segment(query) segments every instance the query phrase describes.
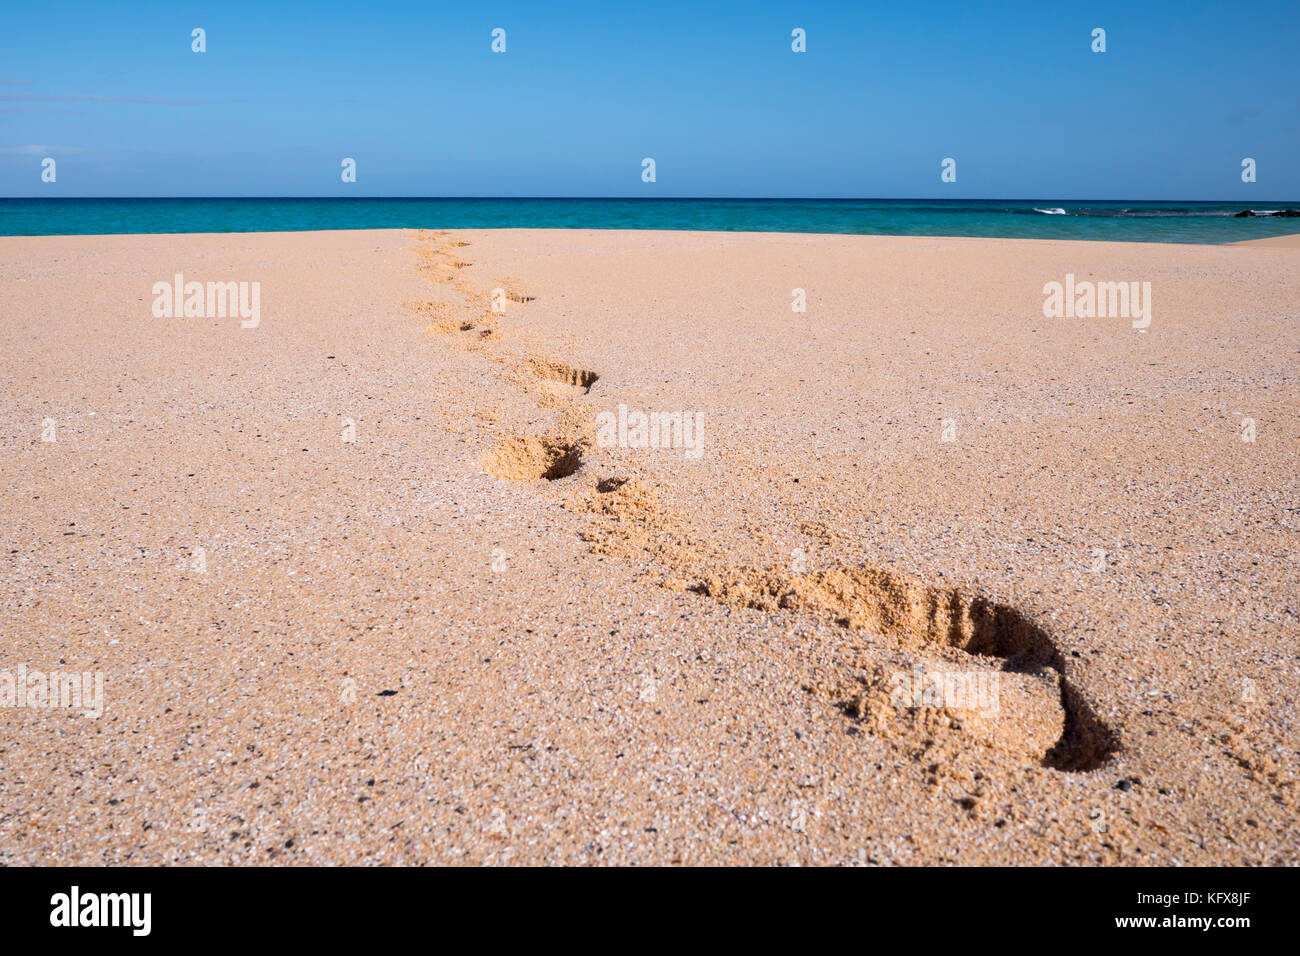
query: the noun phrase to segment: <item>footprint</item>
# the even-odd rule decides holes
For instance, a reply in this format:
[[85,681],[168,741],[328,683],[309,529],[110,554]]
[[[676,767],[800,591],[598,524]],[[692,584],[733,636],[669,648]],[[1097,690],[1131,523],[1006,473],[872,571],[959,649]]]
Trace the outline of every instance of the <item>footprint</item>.
[[584,394],[588,392],[599,377],[595,372],[576,368],[558,360],[534,357],[525,362],[524,369],[535,377],[564,384],[581,389]]
[[519,289],[517,285],[513,280],[505,279],[498,284],[504,291],[509,300],[521,304],[530,302],[535,300],[534,296],[524,294]]
[[445,267],[439,263],[430,263],[421,266],[419,270],[429,281],[438,284],[444,284],[453,281],[454,277],[454,273],[445,271]]
[[[802,574],[771,570],[740,569],[704,576],[689,589],[727,603],[771,612],[784,611],[807,612],[830,618],[842,626],[886,637],[910,651],[939,646],[967,652],[972,673],[983,667],[978,656],[1002,658],[1004,673],[1013,675],[1024,702],[1038,712],[1017,714],[1002,721],[1000,733],[1020,734],[1022,724],[1060,727],[1060,736],[1040,753],[1041,764],[1061,771],[1088,771],[1102,766],[1118,748],[1117,738],[1065,676],[1064,658],[1050,636],[1015,608],[958,588],[928,586],[918,577],[896,573],[880,567],[868,566]],[[879,700],[880,687],[858,679],[866,691],[838,703],[848,714],[862,718],[873,712],[872,700]],[[1053,686],[1056,700],[1044,700],[1041,688]]]
[[472,321],[453,319],[448,319],[434,324],[427,329],[426,332],[434,332],[440,334],[450,334],[458,332],[468,332],[476,329],[476,325]]
[[415,314],[429,320],[430,324],[424,331],[428,333],[446,334],[463,329],[464,321],[456,317],[460,310],[448,303],[422,300],[404,302],[405,307]]
[[580,440],[572,440],[556,433],[542,436],[518,436],[498,441],[482,462],[484,470],[495,477],[511,481],[552,481],[567,477],[578,471],[582,464],[587,444]]
[[1063,733],[1064,715],[1060,700],[1059,676],[1054,670],[1031,674],[1001,671],[981,661],[954,663],[903,653],[887,653],[882,663],[880,652],[864,652],[861,664],[852,668],[852,678],[844,679],[842,670],[828,680],[816,680],[805,688],[828,699],[854,722],[912,752],[933,774],[946,765],[955,765],[978,748],[988,748],[1021,764],[1044,765]]

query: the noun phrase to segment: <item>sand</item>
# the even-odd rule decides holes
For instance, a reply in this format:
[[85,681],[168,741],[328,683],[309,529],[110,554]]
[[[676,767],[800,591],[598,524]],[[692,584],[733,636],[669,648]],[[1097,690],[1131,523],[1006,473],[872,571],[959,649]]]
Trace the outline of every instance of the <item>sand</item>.
[[[0,863],[1297,864],[1298,752],[1300,449],[1300,247],[1274,242],[1221,246],[753,234],[500,230],[0,238],[1,670],[101,672],[105,702],[97,720],[70,708],[0,707]],[[154,318],[152,285],[180,272],[189,280],[261,282],[261,324],[243,329],[238,318]],[[1128,318],[1044,318],[1044,286],[1077,280],[1151,282],[1151,324],[1139,331]],[[657,447],[638,447],[637,412],[682,416]]]

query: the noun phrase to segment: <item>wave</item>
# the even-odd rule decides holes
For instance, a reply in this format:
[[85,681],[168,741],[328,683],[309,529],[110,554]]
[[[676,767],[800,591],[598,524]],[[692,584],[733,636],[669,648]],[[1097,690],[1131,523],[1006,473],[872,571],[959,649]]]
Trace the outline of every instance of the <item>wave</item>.
[[[1091,218],[1133,218],[1137,219],[1184,218],[1224,218],[1238,216],[1241,212],[1240,208],[1191,209],[1174,207],[1164,208],[1114,208],[1085,206],[1068,208],[1058,207],[1004,208],[1000,212],[1030,215],[1037,214]],[[1263,218],[1286,215],[1287,209],[1250,209],[1252,215]]]

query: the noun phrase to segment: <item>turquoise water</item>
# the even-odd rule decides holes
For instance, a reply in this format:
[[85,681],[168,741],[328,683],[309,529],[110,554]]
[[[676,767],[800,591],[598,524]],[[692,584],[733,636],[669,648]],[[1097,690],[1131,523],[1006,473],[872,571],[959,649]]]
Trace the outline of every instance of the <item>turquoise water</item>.
[[1280,203],[1074,202],[1051,200],[843,200],[444,198],[162,198],[50,199],[0,199],[0,235],[39,235],[279,231],[385,228],[560,228],[690,230],[998,237],[1198,243],[1221,243],[1300,232],[1300,218],[1234,218],[1234,214],[1250,207],[1258,211],[1299,208],[1300,203]]

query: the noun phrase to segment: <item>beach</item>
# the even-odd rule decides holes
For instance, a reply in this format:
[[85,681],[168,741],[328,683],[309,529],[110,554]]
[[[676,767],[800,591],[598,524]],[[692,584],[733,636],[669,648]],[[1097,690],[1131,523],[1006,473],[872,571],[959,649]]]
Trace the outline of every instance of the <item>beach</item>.
[[[11,701],[0,700],[0,864],[886,864],[1293,865],[1299,862],[1300,567],[1294,558],[1300,521],[1300,242],[1293,236],[1229,245],[673,231],[397,229],[235,234],[0,237],[0,424],[0,623]],[[99,675],[96,705],[50,706],[52,691],[18,700],[34,672]],[[1069,316],[1044,314],[1050,284],[1096,292]],[[217,315],[206,284],[235,284]],[[186,316],[187,282],[204,284],[196,314]]]

